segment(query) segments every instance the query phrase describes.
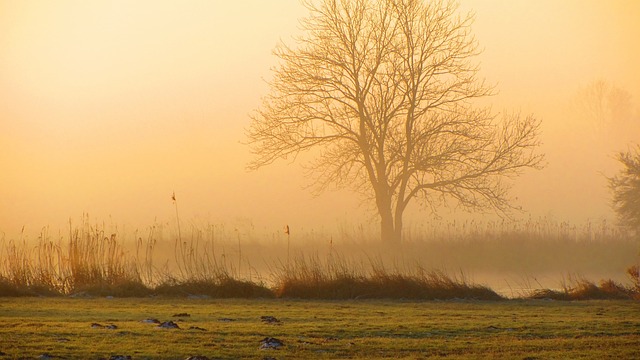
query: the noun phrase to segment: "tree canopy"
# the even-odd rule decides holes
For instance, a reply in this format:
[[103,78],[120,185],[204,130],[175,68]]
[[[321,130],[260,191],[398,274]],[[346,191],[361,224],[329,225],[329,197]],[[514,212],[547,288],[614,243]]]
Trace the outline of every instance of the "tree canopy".
[[412,199],[433,209],[450,198],[465,208],[493,208],[503,212],[510,208],[505,177],[518,175],[524,168],[540,166],[543,157],[535,152],[538,145],[539,121],[532,116],[521,117],[518,113],[498,115],[489,107],[478,106],[476,100],[492,95],[494,89],[478,77],[479,68],[474,61],[479,52],[477,43],[470,32],[472,15],[459,16],[456,3],[446,0],[323,0],[303,2],[311,14],[302,21],[303,34],[290,46],[281,43],[274,52],[281,62],[274,70],[270,93],[264,98],[262,106],[254,112],[247,133],[255,158],[249,167],[257,168],[317,147],[320,152],[308,168],[319,190],[330,184],[350,187],[375,202],[381,221],[381,236],[384,241],[397,242],[401,239],[403,214]]
[[623,152],[619,152],[616,157],[619,162],[623,165],[623,169],[615,176],[609,179],[609,184],[613,194],[613,206],[622,225],[627,226],[640,232],[640,144],[634,149]]

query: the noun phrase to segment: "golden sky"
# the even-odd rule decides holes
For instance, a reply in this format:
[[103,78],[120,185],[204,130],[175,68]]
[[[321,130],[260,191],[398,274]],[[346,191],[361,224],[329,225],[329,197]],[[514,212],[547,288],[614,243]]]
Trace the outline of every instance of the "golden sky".
[[[297,0],[189,1],[72,1],[0,0],[0,233],[13,234],[23,226],[34,231],[45,225],[57,226],[88,213],[93,219],[136,227],[174,220],[171,193],[175,190],[182,220],[195,223],[251,222],[270,231],[286,224],[318,228],[376,219],[358,200],[343,192],[331,192],[315,198],[302,187],[305,183],[300,165],[284,162],[252,173],[244,170],[250,155],[244,141],[244,129],[249,123],[248,114],[260,104],[260,97],[269,90],[265,83],[275,62],[271,52],[280,39],[289,43],[298,29],[298,19],[307,13]],[[640,132],[627,131],[622,139],[585,139],[585,122],[572,107],[581,89],[600,78],[631,95],[631,116],[640,123],[640,0],[462,0],[460,10],[475,12],[473,31],[484,51],[480,58],[482,74],[501,91],[492,100],[495,110],[531,112],[543,119],[548,169],[523,176],[514,189],[520,204],[534,215],[574,221],[611,218],[603,173],[616,168],[610,157],[614,148],[625,149],[629,141],[640,142]]]

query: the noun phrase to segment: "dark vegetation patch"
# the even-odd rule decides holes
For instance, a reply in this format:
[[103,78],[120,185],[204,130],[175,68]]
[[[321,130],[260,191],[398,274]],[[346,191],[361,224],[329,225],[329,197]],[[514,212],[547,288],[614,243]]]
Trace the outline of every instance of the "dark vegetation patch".
[[255,283],[250,281],[237,280],[229,277],[224,279],[206,280],[189,280],[181,282],[174,280],[161,284],[154,289],[154,293],[158,295],[169,296],[206,296],[214,298],[272,298],[274,295],[272,291],[264,285]]
[[59,292],[46,286],[38,284],[29,284],[31,283],[24,284],[16,283],[0,275],[0,296],[9,297],[50,296],[50,297],[62,295]]
[[83,286],[75,288],[73,294],[85,294],[91,296],[103,296],[126,297],[145,297],[153,294],[153,290],[140,281],[130,279],[128,280],[124,280],[114,283],[108,284],[101,283],[93,284],[87,284]]

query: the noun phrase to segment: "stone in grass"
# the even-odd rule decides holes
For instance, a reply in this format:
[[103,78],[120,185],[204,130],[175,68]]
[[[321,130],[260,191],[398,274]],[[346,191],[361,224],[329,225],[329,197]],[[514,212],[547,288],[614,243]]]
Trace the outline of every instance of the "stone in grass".
[[175,322],[171,321],[166,321],[158,325],[159,328],[177,329],[181,329],[180,328]]
[[159,324],[161,323],[158,319],[152,318],[149,318],[141,320],[142,323],[155,324]]
[[[64,358],[65,357],[52,355],[48,353],[44,353],[37,357],[38,360],[45,360],[62,359],[66,359]],[[19,358],[22,359],[24,358]]]
[[190,356],[185,359],[186,360],[210,360],[207,356],[197,355],[193,356]]
[[132,358],[131,356],[127,355],[113,355],[109,357],[109,360],[131,360]]
[[280,340],[276,338],[270,337],[266,337],[259,343],[261,344],[259,348],[261,350],[271,349],[275,349],[277,350],[284,346],[284,343]]

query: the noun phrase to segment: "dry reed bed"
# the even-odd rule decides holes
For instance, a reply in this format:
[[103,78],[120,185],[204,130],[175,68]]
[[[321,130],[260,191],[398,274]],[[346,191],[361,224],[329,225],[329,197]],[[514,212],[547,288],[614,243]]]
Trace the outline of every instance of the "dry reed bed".
[[[425,270],[417,261],[415,266],[407,266],[406,258],[402,264],[389,267],[380,255],[356,259],[343,256],[363,244],[362,239],[353,239],[339,250],[331,239],[324,250],[317,248],[291,255],[288,235],[284,251],[281,235],[262,245],[248,238],[243,239],[238,230],[228,233],[212,227],[202,230],[194,228],[185,240],[179,233],[174,239],[170,257],[159,256],[157,252],[164,230],[158,226],[151,227],[143,237],[135,233],[135,246],[129,249],[116,233],[108,233],[103,226],[92,226],[85,220],[79,227],[70,227],[68,235],[53,240],[47,229],[43,229],[35,244],[22,240],[0,240],[0,296],[55,296],[84,294],[98,296],[139,297],[148,295],[231,297],[238,298],[271,297],[318,299],[387,298],[420,299],[446,299],[459,298],[492,300],[503,298],[487,286],[474,284],[462,274],[454,277],[440,270]],[[466,222],[461,224],[450,223],[433,228],[429,248],[437,253],[464,247],[473,249],[469,253],[478,258],[491,258],[491,254],[481,253],[488,244],[501,244],[507,248],[534,251],[533,246],[553,243],[557,246],[586,241],[604,248],[616,245],[610,240],[632,237],[604,224],[580,230],[565,224],[528,224],[522,225]],[[564,283],[559,290],[539,289],[520,296],[531,298],[548,298],[564,300],[612,298],[616,299],[639,298],[640,288],[638,265],[627,269],[632,285],[624,285],[612,280],[604,280],[598,284],[582,278],[576,278]],[[402,250],[387,248],[380,252],[400,256],[425,250],[414,232]],[[251,264],[248,248],[256,247],[266,265],[259,269]],[[441,247],[447,237],[451,238],[449,248]],[[269,253],[269,248],[278,248],[279,253]],[[470,257],[465,261],[475,261]]]

